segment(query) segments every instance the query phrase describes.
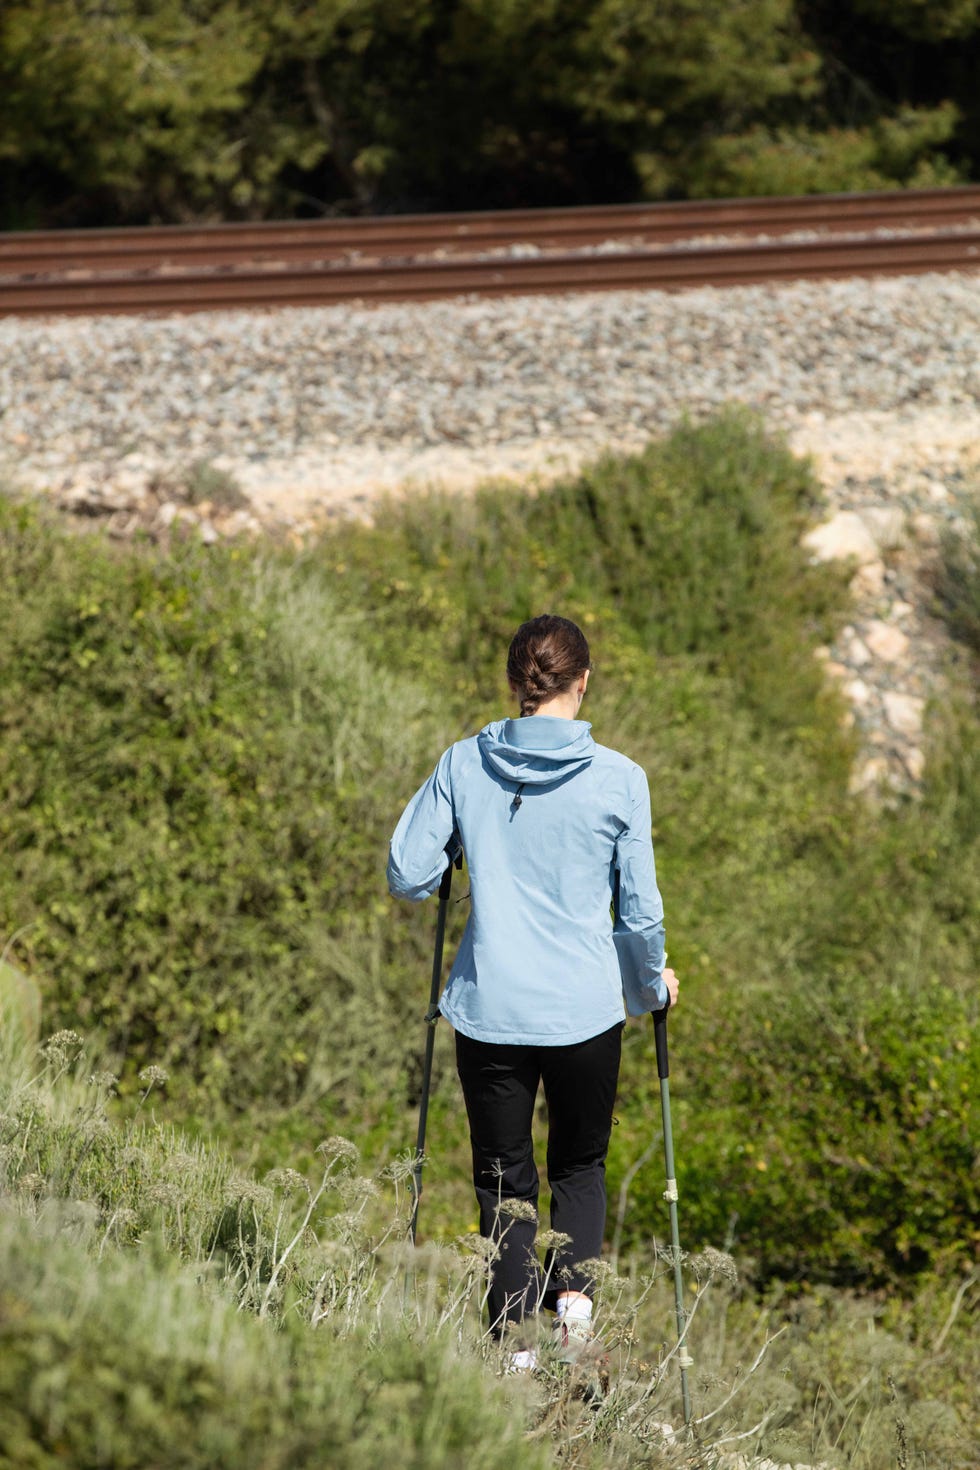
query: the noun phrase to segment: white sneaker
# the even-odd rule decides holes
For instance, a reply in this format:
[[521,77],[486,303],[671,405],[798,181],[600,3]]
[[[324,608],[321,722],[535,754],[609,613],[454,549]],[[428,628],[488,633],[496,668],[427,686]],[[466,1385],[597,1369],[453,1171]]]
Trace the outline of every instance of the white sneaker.
[[533,1349],[515,1351],[510,1354],[510,1359],[505,1371],[509,1374],[522,1373],[528,1373],[534,1371],[537,1366],[537,1354]]
[[593,1329],[591,1319],[563,1315],[556,1318],[553,1327],[554,1339],[559,1361],[571,1364],[579,1362],[586,1353],[593,1339]]

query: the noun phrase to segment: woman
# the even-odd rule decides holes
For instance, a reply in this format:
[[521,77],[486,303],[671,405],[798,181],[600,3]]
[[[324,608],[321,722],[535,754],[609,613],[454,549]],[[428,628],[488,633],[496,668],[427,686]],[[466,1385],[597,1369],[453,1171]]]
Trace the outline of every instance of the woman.
[[[599,1256],[606,1222],[605,1170],[626,1008],[634,1015],[677,1002],[678,979],[665,966],[663,911],[655,874],[648,784],[640,766],[592,740],[589,723],[577,719],[592,665],[582,630],[564,618],[545,614],[520,626],[509,648],[506,676],[520,706],[520,718],[497,721],[447,750],[402,815],[391,842],[387,879],[393,895],[419,901],[436,891],[446,865],[446,845],[456,832],[467,856],[471,914],[439,1008],[456,1032],[457,1065],[468,1114],[481,1233],[498,1244],[488,1301],[493,1334],[546,1306],[554,1307],[559,1351],[572,1360],[591,1336],[592,1284],[585,1263]],[[530,1129],[539,1082],[543,1081],[548,1110],[547,1172],[551,1193],[551,1226],[570,1240],[551,1254],[543,1278],[534,1253],[538,1183]],[[533,1366],[533,1354],[515,1354],[514,1367]],[[513,1215],[505,1208],[511,1200],[525,1202]]]

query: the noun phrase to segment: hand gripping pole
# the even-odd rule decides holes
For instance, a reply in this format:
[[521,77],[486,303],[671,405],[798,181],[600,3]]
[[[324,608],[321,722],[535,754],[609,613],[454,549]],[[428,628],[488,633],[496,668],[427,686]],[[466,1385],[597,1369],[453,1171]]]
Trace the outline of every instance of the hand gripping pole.
[[439,897],[429,1003],[425,1016],[427,1026],[417,1139],[412,1172],[412,1185],[413,1201],[409,1233],[414,1246],[416,1240],[419,1206],[422,1189],[422,1177],[429,1096],[433,1059],[436,1023],[439,1017],[438,1001],[441,984],[445,930],[451,890],[453,867],[462,868],[462,849],[458,836],[455,832],[446,847],[447,863],[438,892]]
[[666,1184],[664,1198],[668,1202],[674,1279],[676,1321],[678,1337],[678,1358],[685,1425],[691,1424],[691,1406],[687,1371],[693,1364],[686,1342],[687,1319],[684,1303],[677,1206],[678,1194],[675,1173],[668,1078],[667,1017],[669,1006],[653,1013],[658,1073],[660,1081]]

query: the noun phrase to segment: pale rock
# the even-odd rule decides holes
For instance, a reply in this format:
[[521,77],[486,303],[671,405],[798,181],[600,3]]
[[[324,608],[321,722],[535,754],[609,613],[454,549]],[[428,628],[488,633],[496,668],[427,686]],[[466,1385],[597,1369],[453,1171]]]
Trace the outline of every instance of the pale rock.
[[219,538],[219,534],[214,525],[211,521],[205,518],[200,523],[200,536],[205,545],[213,545]]
[[869,623],[865,631],[865,643],[873,656],[887,663],[894,663],[905,657],[909,648],[909,639],[899,628],[877,619]]
[[825,662],[825,669],[828,676],[834,679],[842,680],[847,679],[850,675],[851,671],[846,664],[831,659]]
[[921,780],[924,773],[926,763],[924,753],[918,747],[912,746],[905,751],[903,758],[905,766],[911,779],[917,782]]
[[877,560],[860,567],[851,580],[849,585],[854,596],[861,600],[871,600],[879,598],[883,594],[885,585],[885,569],[883,561]]
[[874,538],[860,515],[851,511],[839,511],[830,520],[811,530],[803,538],[803,545],[812,553],[814,560],[822,562],[837,559],[854,558],[862,568],[879,560],[878,548]]
[[144,499],[147,493],[146,475],[142,472],[128,469],[118,471],[114,474],[111,489],[117,498],[122,497],[129,501],[138,501]]
[[904,619],[910,617],[915,611],[913,605],[905,601],[897,600],[891,605],[890,614],[893,619]]
[[911,739],[916,737],[921,733],[925,703],[921,697],[890,691],[883,694],[883,703],[886,718],[889,724],[897,733]]
[[849,783],[849,788],[852,794],[871,794],[882,787],[895,784],[887,756],[877,755],[866,759],[859,764],[852,773]]
[[912,517],[911,524],[914,536],[919,545],[928,548],[934,548],[939,544],[940,534],[935,518],[927,512],[919,512]]
[[846,656],[851,666],[861,667],[871,662],[871,654],[866,644],[853,630],[846,641]]
[[867,704],[871,696],[871,688],[859,677],[855,677],[848,680],[843,686],[844,692],[852,704],[862,707]]
[[161,504],[157,513],[157,521],[165,528],[171,526],[177,517],[179,512],[179,507],[175,502],[167,501]]
[[133,509],[134,502],[138,502],[140,497],[131,493],[123,486],[114,483],[103,488],[102,495],[103,504],[109,511],[127,511]]
[[224,518],[219,526],[222,535],[232,537],[247,532],[254,532],[260,528],[260,523],[250,511],[243,509],[237,509]]

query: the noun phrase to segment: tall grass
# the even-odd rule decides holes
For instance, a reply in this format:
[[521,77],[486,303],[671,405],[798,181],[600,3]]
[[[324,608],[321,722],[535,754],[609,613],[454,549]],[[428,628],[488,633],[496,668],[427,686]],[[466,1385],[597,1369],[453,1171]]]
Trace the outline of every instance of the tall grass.
[[[832,1292],[746,1294],[729,1258],[711,1250],[687,1258],[694,1421],[690,1437],[683,1432],[677,1394],[671,1270],[657,1255],[597,1267],[599,1341],[594,1362],[573,1371],[556,1362],[546,1322],[497,1347],[482,1334],[487,1255],[475,1236],[413,1252],[407,1245],[406,1169],[397,1165],[372,1178],[361,1173],[356,1148],[345,1139],[324,1140],[316,1181],[282,1167],[260,1179],[243,1171],[215,1145],[192,1141],[153,1117],[161,1074],[147,1074],[141,1099],[108,1116],[111,1080],[71,1034],[60,1034],[37,1056],[8,1056],[0,1085],[0,1328],[0,1464],[7,1466],[298,1466],[328,1464],[364,1470],[390,1457],[419,1469],[566,1465],[597,1470],[700,1464],[735,1470],[738,1454],[885,1470],[895,1465],[899,1421],[911,1463],[947,1470],[969,1465],[980,1435],[973,1390],[980,1359],[969,1319],[980,1297],[976,1274],[923,1294],[913,1306]],[[503,1372],[517,1342],[537,1344],[541,1365],[532,1379]]]

